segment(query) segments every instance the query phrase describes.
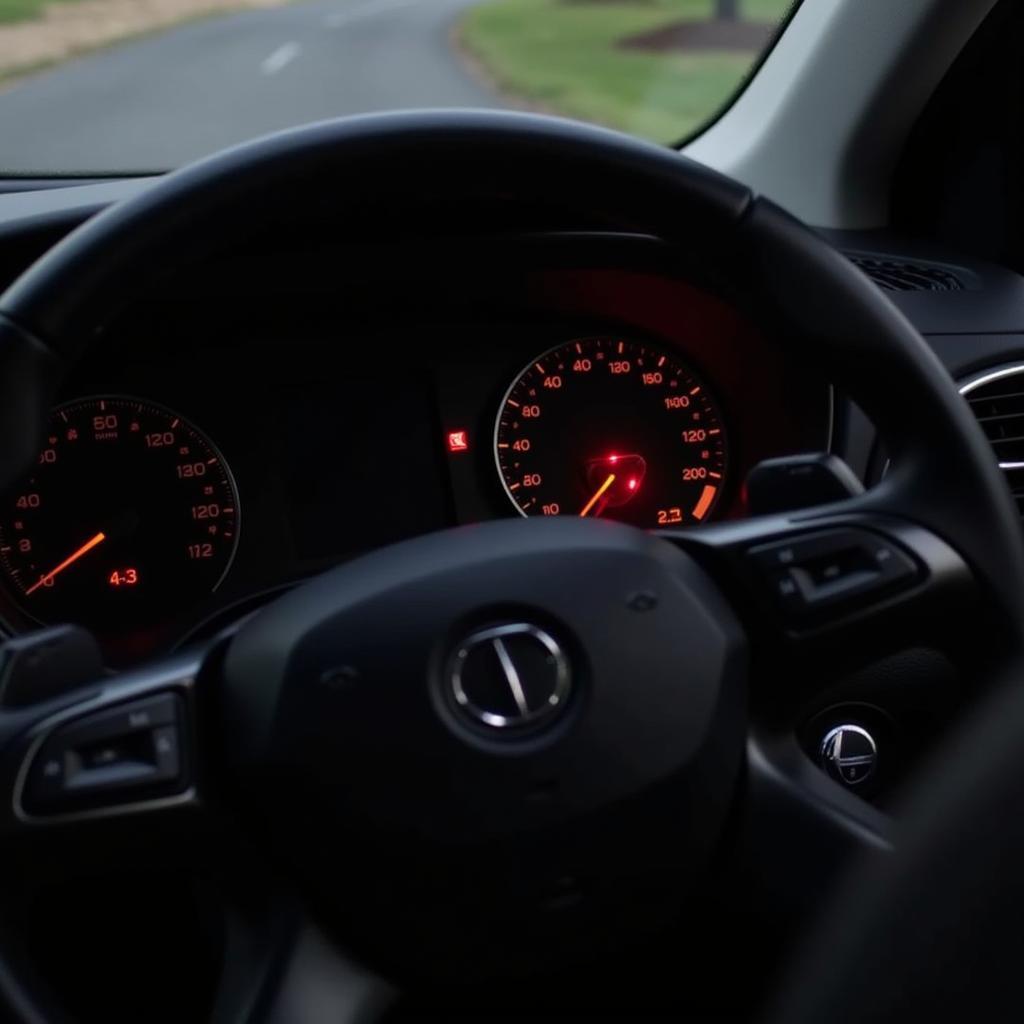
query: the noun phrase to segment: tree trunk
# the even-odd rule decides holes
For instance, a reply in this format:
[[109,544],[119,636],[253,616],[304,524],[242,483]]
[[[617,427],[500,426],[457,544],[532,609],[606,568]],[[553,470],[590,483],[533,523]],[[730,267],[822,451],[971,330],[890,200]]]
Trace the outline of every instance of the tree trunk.
[[734,21],[738,19],[739,15],[739,0],[716,0],[715,7],[715,16],[717,20]]

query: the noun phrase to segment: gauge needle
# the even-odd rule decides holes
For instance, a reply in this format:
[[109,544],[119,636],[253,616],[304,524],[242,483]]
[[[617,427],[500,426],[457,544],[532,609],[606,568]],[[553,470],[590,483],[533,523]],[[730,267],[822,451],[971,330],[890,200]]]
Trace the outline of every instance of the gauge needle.
[[580,512],[579,517],[584,518],[592,510],[599,500],[608,490],[614,482],[616,478],[616,474],[609,474],[600,487]]
[[39,588],[45,585],[60,573],[101,543],[106,540],[106,536],[103,532],[99,532],[93,537],[52,570],[43,576],[31,587],[26,592],[27,597]]

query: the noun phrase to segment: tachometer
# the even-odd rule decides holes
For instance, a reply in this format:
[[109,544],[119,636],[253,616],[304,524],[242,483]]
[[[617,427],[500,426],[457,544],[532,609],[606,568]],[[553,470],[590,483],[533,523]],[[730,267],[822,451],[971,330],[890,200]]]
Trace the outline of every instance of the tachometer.
[[501,479],[511,501],[524,516],[569,515],[611,518],[646,527],[700,522],[710,516],[726,485],[726,431],[716,403],[703,382],[675,356],[641,342],[613,337],[592,337],[566,343],[539,356],[516,377],[499,409],[495,434],[496,458]]
[[180,613],[215,589],[230,566],[238,540],[239,512],[237,490],[225,461],[210,440],[180,415],[147,401],[126,397],[97,397],[70,402],[52,411],[45,446],[30,473],[0,500],[0,568],[21,607],[39,622],[76,621],[104,633],[153,626]]

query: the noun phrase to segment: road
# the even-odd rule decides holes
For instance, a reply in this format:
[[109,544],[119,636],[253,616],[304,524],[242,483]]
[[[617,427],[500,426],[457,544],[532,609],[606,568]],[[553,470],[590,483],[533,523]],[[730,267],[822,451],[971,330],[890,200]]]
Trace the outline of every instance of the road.
[[306,0],[287,6],[199,20],[102,50],[25,79],[0,93],[0,172],[94,172],[163,170],[260,134],[305,122],[353,113],[415,107],[500,107],[500,99],[469,72],[452,49],[449,33],[462,10],[480,0]]

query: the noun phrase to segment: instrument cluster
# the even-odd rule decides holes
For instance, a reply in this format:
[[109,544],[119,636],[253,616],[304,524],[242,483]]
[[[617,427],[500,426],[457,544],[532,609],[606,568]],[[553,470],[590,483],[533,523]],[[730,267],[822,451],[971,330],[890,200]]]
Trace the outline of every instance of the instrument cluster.
[[340,328],[314,317],[296,340],[269,323],[187,330],[168,316],[129,325],[77,375],[52,412],[42,448],[22,479],[0,495],[0,618],[11,632],[69,620],[98,634],[112,663],[125,663],[219,629],[306,577],[373,548],[426,532],[503,516],[571,516],[610,519],[649,529],[690,526],[745,514],[742,483],[749,469],[763,458],[829,446],[832,391],[811,372],[791,362],[729,305],[678,281],[645,274],[563,272],[535,278],[522,308],[489,318],[429,316],[414,327],[356,319]]

